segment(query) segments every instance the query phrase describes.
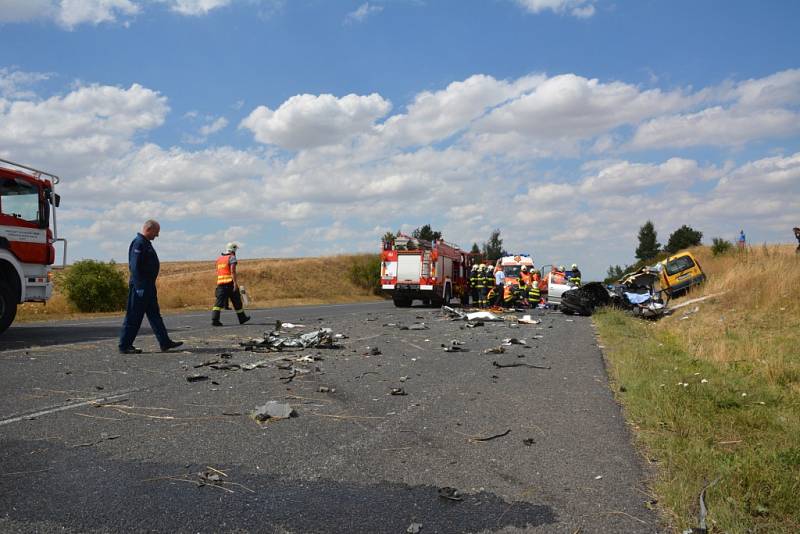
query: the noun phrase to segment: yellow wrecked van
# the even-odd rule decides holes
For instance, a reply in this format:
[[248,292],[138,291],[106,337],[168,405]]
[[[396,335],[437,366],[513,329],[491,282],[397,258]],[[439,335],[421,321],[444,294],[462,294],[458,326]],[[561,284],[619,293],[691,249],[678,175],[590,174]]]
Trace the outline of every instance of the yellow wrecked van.
[[705,281],[706,277],[695,257],[689,251],[683,251],[660,262],[660,274],[659,278],[661,290],[666,292],[670,297],[675,297],[685,292],[690,288]]

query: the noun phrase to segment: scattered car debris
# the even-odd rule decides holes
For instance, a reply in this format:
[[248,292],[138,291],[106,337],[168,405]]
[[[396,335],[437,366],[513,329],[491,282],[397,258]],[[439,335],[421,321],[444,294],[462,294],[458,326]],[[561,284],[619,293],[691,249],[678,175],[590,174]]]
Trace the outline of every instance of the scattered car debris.
[[717,478],[703,487],[699,495],[698,527],[684,530],[682,534],[707,534],[708,532],[706,521],[708,511],[705,504],[705,494],[707,490],[718,482],[720,478]]
[[484,326],[484,322],[482,321],[469,321],[465,324],[467,328],[473,328],[477,327]]
[[420,323],[415,323],[407,327],[402,327],[401,330],[427,330],[430,328],[423,322],[418,322]]
[[471,321],[476,319],[488,321],[503,321],[504,319],[500,316],[488,311],[480,311],[466,314],[467,320]]
[[242,365],[230,362],[220,363],[210,364],[210,368],[216,370],[239,370],[243,368]]
[[217,358],[224,359],[230,359],[232,358],[232,354],[227,352],[223,352],[216,355]]
[[209,379],[209,376],[205,375],[197,374],[193,374],[186,377],[187,382],[197,382],[204,381]]
[[493,360],[492,365],[497,368],[523,367],[533,368],[538,369],[551,369],[551,366],[540,366],[524,363],[519,362],[515,363],[505,364],[497,363],[499,362]]
[[245,364],[241,364],[241,370],[246,371],[252,370],[258,368],[263,368],[269,366],[271,362],[268,360],[261,360]]
[[217,359],[213,359],[215,360],[208,360],[202,362],[202,363],[192,366],[195,368],[199,368],[207,366],[211,366],[215,364],[219,364],[221,360]]
[[457,489],[450,487],[443,487],[438,489],[438,496],[445,499],[453,501],[463,501],[463,497]]
[[390,392],[391,395],[399,396],[403,396],[407,395],[407,392],[401,387],[397,388],[392,388]]
[[268,401],[267,403],[261,406],[257,406],[253,412],[250,415],[253,419],[260,423],[267,421],[274,421],[298,416],[297,412],[288,404],[282,403],[275,401]]
[[536,443],[534,439],[532,438],[527,438],[523,440],[523,444],[527,446],[531,446]]
[[509,429],[504,432],[484,437],[480,437],[472,436],[469,439],[470,442],[484,442],[493,440],[497,438],[506,436],[512,431]]
[[458,345],[450,345],[448,346],[443,346],[444,348],[444,352],[452,353],[457,352],[468,352],[468,349]]
[[527,343],[523,338],[522,340],[517,338],[505,338],[507,339],[503,339],[501,344],[504,346],[519,345],[527,345]]
[[419,523],[412,523],[407,527],[406,532],[408,534],[418,534],[420,533],[423,526],[423,524]]
[[266,333],[262,339],[255,339],[240,343],[246,350],[255,351],[261,350],[272,351],[272,350],[279,351],[286,349],[306,349],[311,347],[328,348],[334,348],[333,335],[331,328],[324,328],[304,334],[298,335],[284,335],[278,330],[272,332]]
[[498,346],[496,347],[488,348],[483,351],[484,354],[501,354],[505,353],[505,348],[502,346]]
[[91,442],[77,444],[72,446],[72,448],[93,446],[103,442],[117,439],[121,437],[121,435],[111,435],[105,432],[101,432],[99,439]]
[[381,350],[377,347],[367,347],[367,352],[363,353],[365,355],[380,355],[382,354]]
[[522,317],[518,319],[518,322],[524,324],[532,324],[534,325],[541,324],[541,320],[536,319],[532,319],[531,315],[523,315]]
[[336,389],[326,386],[319,386],[317,390],[318,392],[323,393],[335,393]]

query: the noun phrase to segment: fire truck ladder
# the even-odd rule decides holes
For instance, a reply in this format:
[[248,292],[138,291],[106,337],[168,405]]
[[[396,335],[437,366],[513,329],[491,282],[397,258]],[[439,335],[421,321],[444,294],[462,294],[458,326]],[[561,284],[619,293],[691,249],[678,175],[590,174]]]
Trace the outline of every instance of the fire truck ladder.
[[423,250],[423,257],[421,273],[421,277],[425,278],[429,278],[431,273],[430,274],[431,260],[431,250]]
[[52,185],[53,205],[52,215],[53,213],[53,243],[59,242],[63,242],[63,263],[62,267],[66,267],[67,247],[67,241],[63,238],[58,238],[55,199],[56,198],[55,187],[61,180],[58,176],[48,172],[40,170],[21,164],[0,158],[0,162],[6,165],[23,169],[33,174],[37,179],[41,179],[43,175],[51,180]]

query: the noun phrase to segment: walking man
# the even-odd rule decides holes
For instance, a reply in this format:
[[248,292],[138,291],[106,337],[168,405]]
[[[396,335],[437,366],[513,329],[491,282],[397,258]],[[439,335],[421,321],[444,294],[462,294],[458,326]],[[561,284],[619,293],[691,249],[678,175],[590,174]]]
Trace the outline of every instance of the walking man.
[[237,279],[237,264],[236,251],[239,246],[235,243],[228,243],[226,247],[226,251],[217,258],[216,263],[217,284],[215,293],[216,299],[215,305],[212,309],[212,326],[223,326],[220,320],[221,310],[227,306],[228,300],[232,302],[235,311],[238,317],[239,323],[243,324],[250,320],[250,317],[245,314],[240,291]]
[[505,274],[502,266],[496,266],[494,275],[495,279],[495,306],[499,307],[503,307],[504,304]]
[[160,224],[154,220],[147,220],[140,231],[129,246],[129,269],[130,273],[129,290],[125,317],[120,334],[119,352],[123,354],[136,354],[142,351],[132,345],[137,335],[145,314],[158,341],[162,352],[181,346],[184,342],[171,340],[163,321],[158,303],[156,287],[156,279],[159,273],[160,263],[157,255],[151,243],[160,233]]

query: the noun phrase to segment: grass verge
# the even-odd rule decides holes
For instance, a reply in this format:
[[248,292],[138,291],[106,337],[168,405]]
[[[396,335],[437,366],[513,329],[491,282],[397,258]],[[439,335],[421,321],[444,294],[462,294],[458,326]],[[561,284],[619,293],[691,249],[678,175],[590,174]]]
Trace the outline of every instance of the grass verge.
[[[373,288],[358,278],[353,277],[354,270],[364,274],[366,265],[373,266],[376,255],[360,254],[312,258],[282,259],[241,259],[237,271],[240,284],[246,288],[250,302],[249,308],[341,303],[378,300]],[[166,314],[188,310],[210,310],[214,303],[214,294],[216,283],[215,265],[212,261],[162,262],[157,284],[161,310]],[[54,281],[55,289],[53,297],[46,305],[31,303],[20,305],[17,317],[18,322],[110,315],[119,315],[124,312],[108,314],[80,314],[70,305],[60,288],[60,281],[65,273],[57,271]],[[122,264],[117,267],[123,271],[127,280],[127,264]],[[379,261],[375,267],[379,270]]]
[[698,526],[698,494],[706,483],[719,479],[705,494],[710,532],[744,533],[749,532],[800,533],[800,314],[800,260],[788,249],[763,247],[714,259],[707,250],[697,250],[710,282],[692,297],[725,292],[694,307],[656,323],[636,319],[618,310],[603,310],[594,316],[616,392],[646,458],[657,463],[657,475],[652,485],[664,514],[677,531]]

